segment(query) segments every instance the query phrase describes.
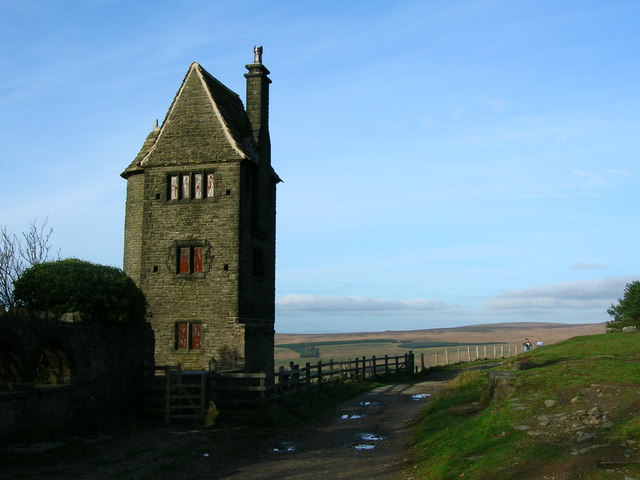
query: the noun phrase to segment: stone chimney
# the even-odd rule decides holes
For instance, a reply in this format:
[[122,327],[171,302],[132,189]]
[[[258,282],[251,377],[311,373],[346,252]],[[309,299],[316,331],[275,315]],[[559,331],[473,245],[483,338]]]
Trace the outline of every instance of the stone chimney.
[[269,85],[271,82],[267,75],[271,72],[262,64],[262,46],[254,46],[254,63],[245,66],[249,72],[244,75],[247,80],[246,91],[246,108],[249,120],[251,125],[253,138],[257,145],[260,155],[260,161],[268,165],[270,164],[270,139],[268,123],[269,113]]

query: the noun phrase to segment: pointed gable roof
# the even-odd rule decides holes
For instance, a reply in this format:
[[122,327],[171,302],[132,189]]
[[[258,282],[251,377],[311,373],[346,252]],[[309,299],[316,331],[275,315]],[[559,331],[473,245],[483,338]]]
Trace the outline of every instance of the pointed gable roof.
[[220,161],[234,161],[253,158],[251,146],[251,129],[247,115],[240,97],[216,79],[195,61],[190,67],[160,127],[154,128],[145,141],[141,150],[134,160],[122,174],[125,178],[134,173],[139,172],[146,166],[157,164],[163,165],[193,163],[205,163]]

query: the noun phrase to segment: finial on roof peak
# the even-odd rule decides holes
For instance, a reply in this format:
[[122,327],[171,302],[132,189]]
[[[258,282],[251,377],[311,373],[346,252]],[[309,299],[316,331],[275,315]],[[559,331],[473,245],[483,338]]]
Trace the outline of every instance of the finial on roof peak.
[[263,47],[261,46],[254,46],[254,63],[256,64],[260,64],[262,63],[262,59]]
[[159,123],[158,119],[155,119],[154,129],[155,128],[159,128]]

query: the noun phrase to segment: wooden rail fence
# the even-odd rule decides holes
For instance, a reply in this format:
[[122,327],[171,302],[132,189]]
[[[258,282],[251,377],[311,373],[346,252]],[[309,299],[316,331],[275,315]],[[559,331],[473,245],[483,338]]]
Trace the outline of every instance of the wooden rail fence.
[[169,423],[174,420],[183,420],[202,421],[206,412],[207,386],[207,374],[203,372],[182,372],[179,366],[158,366],[150,368],[145,379],[145,408],[148,413],[163,415],[165,423]]
[[517,355],[524,351],[522,345],[502,344],[497,344],[493,345],[480,345],[453,347],[437,348],[432,348],[425,352],[420,353],[420,366],[423,370],[428,367],[449,365],[456,363],[470,362],[482,359],[493,359],[506,358]]
[[276,373],[245,373],[223,372],[210,374],[209,379],[211,383],[209,390],[214,396],[216,404],[231,405],[251,404],[272,399],[291,394],[302,388],[332,382],[340,382],[350,379],[364,379],[373,376],[403,371],[414,372],[414,355],[411,351],[400,356],[366,357],[337,361],[331,360],[324,362],[320,360],[316,363],[308,362],[302,366],[296,364],[291,368],[280,367]]
[[510,357],[522,352],[522,345],[497,344],[492,345],[434,348],[420,354],[418,364],[412,351],[398,356],[364,357],[346,360],[307,362],[302,366],[295,364],[289,368],[281,367],[275,372],[264,373],[181,371],[180,366],[159,366],[149,369],[145,384],[145,403],[147,411],[162,415],[166,423],[176,420],[203,421],[209,400],[222,407],[260,404],[279,397],[293,394],[301,389],[333,382],[341,382],[351,379],[365,379],[373,376],[401,372],[412,372],[431,367],[473,361],[480,359],[494,359]]

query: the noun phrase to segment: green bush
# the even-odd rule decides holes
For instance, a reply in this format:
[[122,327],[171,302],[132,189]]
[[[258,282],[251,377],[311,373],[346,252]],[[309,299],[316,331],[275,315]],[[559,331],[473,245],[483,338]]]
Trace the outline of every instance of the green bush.
[[68,312],[81,312],[84,318],[106,323],[127,324],[143,322],[147,316],[147,303],[143,293],[135,284],[131,278],[118,268],[96,264],[74,258],[38,264],[24,271],[14,283],[14,296],[17,304],[38,311],[50,311],[59,316]]

